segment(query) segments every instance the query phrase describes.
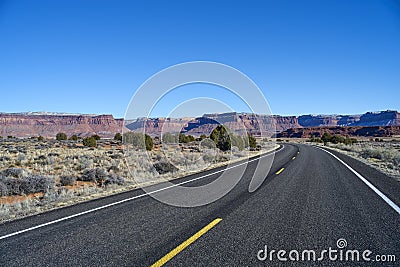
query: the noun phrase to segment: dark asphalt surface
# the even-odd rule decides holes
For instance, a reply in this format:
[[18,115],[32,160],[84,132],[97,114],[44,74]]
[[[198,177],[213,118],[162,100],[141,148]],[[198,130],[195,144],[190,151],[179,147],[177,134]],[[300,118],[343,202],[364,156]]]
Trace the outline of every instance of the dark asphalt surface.
[[[400,215],[386,203],[347,168],[326,152],[311,146],[285,144],[284,149],[276,153],[272,168],[262,186],[253,193],[248,193],[248,187],[256,162],[249,163],[244,176],[231,192],[214,203],[194,208],[182,208],[165,205],[147,196],[4,239],[0,241],[0,266],[149,266],[169,252],[216,218],[222,218],[221,222],[169,261],[166,266],[335,266],[400,266]],[[315,250],[318,258],[322,249],[337,249],[336,242],[340,237],[347,240],[347,249],[363,251],[367,249],[372,251],[371,258],[378,254],[395,255],[397,261],[392,263],[331,261],[326,258],[320,262],[305,261],[301,262],[292,261],[284,262],[279,261],[275,252],[273,260],[259,261],[256,254],[267,245],[269,250]],[[129,192],[61,209],[0,225],[0,236],[143,193],[142,189]],[[398,182],[363,164],[346,156],[333,152],[372,183],[399,206],[400,186]],[[203,179],[192,182],[186,186],[202,185],[216,179],[215,174]],[[183,181],[202,175],[198,174],[178,180]],[[235,176],[235,169],[229,169],[230,174]],[[277,171],[283,167],[284,171],[277,175]]]

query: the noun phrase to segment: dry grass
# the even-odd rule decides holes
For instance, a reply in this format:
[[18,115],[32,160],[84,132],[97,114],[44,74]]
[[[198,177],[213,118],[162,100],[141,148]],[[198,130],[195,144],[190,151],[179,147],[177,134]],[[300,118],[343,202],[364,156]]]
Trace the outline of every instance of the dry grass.
[[400,181],[400,139],[387,139],[382,141],[362,140],[357,143],[352,145],[336,144],[328,144],[328,146],[334,149],[338,150],[363,162]]

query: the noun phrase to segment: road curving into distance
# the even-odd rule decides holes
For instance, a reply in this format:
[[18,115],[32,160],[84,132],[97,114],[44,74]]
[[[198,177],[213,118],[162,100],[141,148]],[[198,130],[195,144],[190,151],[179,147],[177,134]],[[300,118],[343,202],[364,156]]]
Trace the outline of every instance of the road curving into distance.
[[[194,208],[182,208],[169,206],[159,202],[147,195],[140,189],[52,211],[0,225],[0,266],[54,266],[58,265],[115,266],[275,266],[281,263],[276,256],[271,259],[260,259],[257,254],[266,247],[276,250],[322,250],[331,247],[337,249],[338,240],[345,240],[348,249],[369,250],[376,254],[395,255],[398,263],[400,259],[400,215],[396,209],[400,203],[400,184],[393,179],[358,161],[334,151],[328,152],[316,147],[294,144],[286,144],[276,153],[272,167],[263,184],[254,192],[250,193],[247,189],[258,160],[249,163],[243,177],[232,191],[214,203]],[[203,176],[216,171],[211,170],[179,179],[174,182],[187,182],[184,186],[199,186],[213,181],[218,174]],[[326,258],[321,262],[302,262],[303,266],[317,265],[334,266],[364,265],[364,263],[332,261]],[[394,203],[390,206],[378,192]],[[169,194],[167,188],[155,194]],[[300,262],[292,261],[285,264],[296,266]],[[387,262],[385,266],[395,266],[395,262]],[[235,167],[228,172],[235,176]],[[367,185],[367,180],[377,191]]]

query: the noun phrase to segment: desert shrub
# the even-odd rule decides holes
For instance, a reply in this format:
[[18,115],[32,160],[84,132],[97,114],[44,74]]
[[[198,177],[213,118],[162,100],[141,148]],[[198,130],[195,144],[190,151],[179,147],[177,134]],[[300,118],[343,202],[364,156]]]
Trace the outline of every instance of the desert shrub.
[[215,158],[216,162],[224,162],[229,161],[229,158],[223,155],[217,155]]
[[122,141],[122,137],[121,133],[116,133],[114,137],[114,140],[118,141]]
[[325,143],[323,144],[327,144],[329,141],[330,143],[330,141],[332,137],[330,133],[326,132],[325,132],[322,137],[321,140]]
[[98,182],[105,181],[108,176],[106,172],[103,169],[99,168],[94,168],[96,169],[91,169],[84,171],[84,172],[80,178],[78,178],[78,180],[85,181]]
[[344,140],[344,144],[349,145],[351,145],[357,143],[357,139],[353,138],[349,138],[349,136],[346,136],[346,139]]
[[62,186],[74,185],[75,181],[76,181],[76,177],[75,176],[67,175],[65,176],[61,176],[60,178],[60,182]]
[[95,147],[97,146],[97,142],[95,138],[93,137],[86,137],[88,138],[84,138],[83,141],[83,145],[89,147]]
[[56,138],[56,140],[60,141],[61,140],[67,140],[67,135],[64,133],[57,133]]
[[8,189],[6,185],[0,180],[0,196],[7,196],[8,194]]
[[101,139],[99,135],[96,134],[91,136],[92,137],[97,141]]
[[144,149],[145,147],[145,135],[142,133],[128,132],[123,135],[123,142],[129,144],[133,145],[133,147],[140,149]]
[[79,158],[78,156],[79,159],[79,162],[77,164],[77,168],[78,170],[82,170],[90,168],[93,166],[93,160],[88,156],[85,155]]
[[333,144],[344,143],[345,143],[345,138],[341,136],[337,135],[334,135],[334,137],[333,135],[329,141],[333,143]]
[[232,146],[236,147],[237,149],[241,151],[245,149],[246,142],[245,141],[242,137],[243,136],[232,134],[231,137]]
[[250,134],[248,134],[248,140],[250,149],[256,149],[257,147],[257,143],[255,138]]
[[44,139],[44,137],[42,136],[40,136],[36,139],[39,141],[43,141]]
[[18,150],[13,147],[9,146],[7,149],[8,152],[12,154],[17,154],[18,152]]
[[394,161],[395,166],[400,167],[400,155],[396,156],[398,157],[395,157],[393,161]]
[[1,182],[3,182],[6,187],[7,187],[8,195],[19,195],[21,194],[20,187],[21,182],[19,179],[11,178],[6,178]]
[[179,170],[179,169],[172,164],[168,162],[158,162],[153,165],[156,170],[159,174],[163,174],[171,172],[175,172]]
[[366,158],[373,158],[389,162],[391,162],[395,164],[397,163],[397,158],[399,157],[399,153],[395,150],[388,149],[384,148],[378,148],[366,147],[361,150],[360,155],[361,157]]
[[109,176],[105,179],[104,184],[105,185],[110,185],[112,184],[123,185],[125,182],[124,178],[123,178],[119,176]]
[[10,158],[6,156],[0,156],[0,162],[10,161]]
[[153,141],[151,137],[149,135],[145,134],[145,144],[146,150],[151,151],[154,145]]
[[171,144],[179,142],[178,141],[178,140],[177,136],[172,134],[168,132],[162,135],[162,142],[167,144]]
[[115,159],[119,159],[123,157],[123,155],[121,154],[113,154],[109,156],[110,158]]
[[231,152],[235,153],[240,151],[238,147],[236,146],[232,146],[231,148]]
[[[326,145],[329,141],[330,142],[334,144],[338,144],[343,143],[347,145],[351,145],[355,143],[357,143],[357,139],[353,138],[349,138],[349,136],[345,136],[347,137],[345,138],[339,135],[334,135],[333,137],[330,133],[326,132],[325,132],[320,140]],[[319,142],[319,139],[315,139],[313,136],[310,140],[312,142]]]
[[54,188],[54,179],[45,177],[43,176],[36,175],[32,175],[25,178],[21,179],[21,182],[20,189],[23,194],[27,194],[41,192],[45,192],[50,189]]
[[207,153],[203,155],[203,158],[204,162],[210,162],[214,161],[215,157],[216,156],[211,153]]
[[222,151],[227,151],[231,149],[231,139],[228,131],[226,127],[222,125],[219,125],[214,129],[210,135],[210,139],[214,141],[216,143],[216,147],[220,149]]
[[59,157],[60,155],[60,154],[53,152],[48,153],[48,156],[51,157]]
[[335,146],[338,148],[342,150],[350,152],[355,151],[353,150],[355,149],[350,146],[339,144],[340,145]]
[[178,135],[179,143],[189,143],[195,141],[195,138],[191,135],[185,135],[181,133]]
[[363,148],[360,153],[360,156],[364,158],[369,158],[382,159],[382,155],[380,154],[379,150],[372,148]]
[[55,156],[49,156],[51,157],[47,157],[47,164],[50,165],[54,165],[57,161],[57,157]]
[[203,139],[201,142],[201,147],[207,148],[208,149],[212,149],[216,147],[215,143],[210,139]]
[[39,155],[36,159],[35,157],[35,160],[47,161],[47,157],[43,155]]
[[21,195],[41,192],[45,192],[50,189],[54,188],[54,179],[49,178],[42,176],[33,175],[23,178],[7,178],[2,181],[6,186],[8,191],[8,195]]
[[13,168],[9,168],[2,171],[1,174],[2,175],[6,177],[22,178],[23,177],[27,175],[27,171],[25,169],[12,167]]
[[201,134],[199,138],[201,140],[208,138],[208,136],[204,134]]
[[26,155],[22,153],[20,153],[19,155],[18,153],[17,160],[21,162],[21,161],[25,161],[26,159]]
[[76,141],[78,140],[78,136],[76,135],[72,135],[69,139],[69,140]]
[[113,165],[108,168],[108,172],[112,171],[113,172],[118,172],[119,170],[119,168],[117,166]]

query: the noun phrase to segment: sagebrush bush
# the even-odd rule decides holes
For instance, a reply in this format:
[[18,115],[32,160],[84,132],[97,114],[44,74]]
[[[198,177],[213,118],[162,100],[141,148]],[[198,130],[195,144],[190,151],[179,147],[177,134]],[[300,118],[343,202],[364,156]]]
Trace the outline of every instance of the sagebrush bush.
[[207,153],[203,155],[203,160],[206,162],[213,162],[215,159],[215,155],[211,153]]
[[119,166],[113,165],[112,165],[108,168],[108,172],[112,171],[113,172],[118,172],[121,170],[117,167]]
[[96,169],[92,169],[86,170],[78,180],[85,181],[97,182],[101,181],[105,181],[108,176],[106,172],[102,169],[100,168],[94,168]]
[[376,148],[366,147],[361,150],[360,155],[364,158],[373,158],[389,162],[396,164],[396,160],[399,156],[399,152],[390,149],[384,148]]
[[158,162],[153,165],[156,170],[159,174],[163,174],[171,172],[175,172],[179,169],[172,164],[168,162]]
[[11,178],[6,178],[2,180],[4,184],[7,188],[7,191],[8,195],[19,195],[21,194],[20,187],[20,183],[19,179]]
[[0,158],[0,162],[3,162],[10,161],[10,157],[5,156],[1,156]]
[[31,175],[24,178],[4,178],[3,182],[7,188],[8,192],[7,191],[8,195],[21,195],[42,192],[46,192],[46,191],[54,188],[54,179],[42,176],[36,175]]
[[27,175],[27,171],[21,168],[18,168],[13,167],[6,169],[1,172],[1,175],[8,177],[21,178]]
[[47,161],[47,157],[44,155],[40,155],[36,158],[35,159],[35,160],[46,161]]
[[115,184],[119,185],[123,185],[125,182],[124,178],[123,178],[119,176],[108,176],[105,181],[104,184],[107,185]]
[[74,176],[68,175],[64,175],[66,176],[61,176],[60,179],[60,184],[63,186],[69,186],[74,185],[75,181],[76,183],[77,178]]
[[44,192],[54,187],[54,180],[49,178],[37,175],[33,175],[25,178],[21,179],[20,189],[23,194],[27,194],[40,192]]
[[8,194],[8,189],[6,185],[0,180],[0,196],[7,196]]
[[400,166],[400,155],[399,155],[395,157],[394,160],[395,166],[396,164],[399,168]]
[[360,156],[362,156],[364,158],[369,158],[382,159],[382,156],[379,150],[374,148],[363,148],[361,152],[360,151]]

